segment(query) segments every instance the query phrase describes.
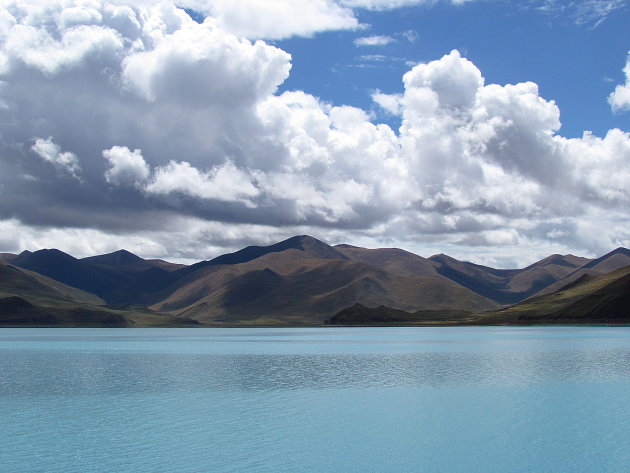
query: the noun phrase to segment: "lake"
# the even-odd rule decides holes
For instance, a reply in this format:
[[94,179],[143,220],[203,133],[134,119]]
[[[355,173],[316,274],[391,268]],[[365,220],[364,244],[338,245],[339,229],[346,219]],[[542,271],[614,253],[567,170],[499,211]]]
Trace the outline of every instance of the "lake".
[[362,472],[487,472],[630,472],[630,328],[609,327],[400,327],[392,328],[346,328],[0,329],[0,472],[92,472]]

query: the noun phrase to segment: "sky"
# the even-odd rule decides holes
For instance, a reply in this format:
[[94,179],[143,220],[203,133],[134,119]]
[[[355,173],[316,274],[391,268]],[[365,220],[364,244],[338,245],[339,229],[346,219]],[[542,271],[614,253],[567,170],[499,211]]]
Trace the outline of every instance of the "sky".
[[438,253],[496,267],[522,267],[553,253],[594,257],[630,243],[630,0],[265,0],[182,0],[178,2],[146,0],[0,0],[0,253],[56,247],[80,258],[124,248],[141,256],[190,263],[256,244],[267,245],[298,234],[308,234],[332,244],[403,248],[426,257]]

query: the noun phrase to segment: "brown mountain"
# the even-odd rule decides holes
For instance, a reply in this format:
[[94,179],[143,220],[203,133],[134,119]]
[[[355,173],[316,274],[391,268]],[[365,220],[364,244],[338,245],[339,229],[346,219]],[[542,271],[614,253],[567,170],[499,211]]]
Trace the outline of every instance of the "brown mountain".
[[362,248],[350,245],[343,244],[333,247],[339,252],[346,256],[350,261],[363,263],[378,267],[395,274],[399,274],[415,276],[422,276],[443,278],[437,271],[432,261],[404,250],[395,248],[386,248],[372,249]]
[[[577,280],[581,285],[586,280],[580,276],[602,273],[630,261],[630,251],[622,248],[594,260],[567,255],[552,255],[523,269],[497,269],[456,260],[445,255],[435,255],[428,259],[397,248],[366,249],[348,245],[332,246],[303,234],[269,246],[253,246],[189,266],[176,265],[160,260],[145,260],[125,250],[78,260],[58,250],[43,250],[22,253],[10,260],[14,266],[3,264],[0,276],[0,298],[18,297],[37,308],[54,305],[56,296],[64,307],[81,305],[85,309],[104,302],[120,308],[133,307],[149,319],[154,316],[140,307],[212,324],[320,324],[343,309],[360,304],[365,307],[386,306],[393,310],[414,314],[416,323],[424,323],[433,318],[463,322],[466,313],[479,313],[539,295],[541,290],[553,290]],[[19,301],[11,298],[5,305],[15,304],[27,313],[38,314]],[[15,290],[21,284],[29,290]],[[382,311],[369,317],[383,317]]]
[[563,287],[570,283],[578,280],[586,275],[593,276],[604,274],[624,267],[630,264],[630,250],[620,247],[596,259],[589,261],[572,272],[562,279],[552,284],[540,291],[540,295],[553,293],[559,291]]
[[168,311],[202,321],[228,323],[266,321],[319,324],[342,308],[358,302],[368,305],[384,304],[404,310],[433,309],[460,309],[465,307],[483,310],[494,308],[496,304],[463,287],[432,272],[432,276],[416,275],[412,273],[431,273],[431,267],[418,256],[416,266],[425,265],[423,270],[404,269],[400,259],[416,256],[401,250],[362,250],[363,259],[379,259],[377,253],[392,255],[391,264],[368,264],[361,261],[345,247],[332,247],[310,237],[298,237],[274,246],[274,251],[258,251],[262,256],[234,264],[215,264],[202,266],[187,274],[180,281],[165,290],[165,298],[150,307],[155,310]]
[[13,259],[14,259],[18,256],[17,254],[9,253],[0,253],[0,261],[9,262]]
[[611,272],[598,275],[581,274],[580,278],[570,283],[553,293],[536,296],[513,306],[481,317],[479,321],[489,323],[507,323],[530,324],[534,323],[591,324],[630,324],[630,265],[622,268]]

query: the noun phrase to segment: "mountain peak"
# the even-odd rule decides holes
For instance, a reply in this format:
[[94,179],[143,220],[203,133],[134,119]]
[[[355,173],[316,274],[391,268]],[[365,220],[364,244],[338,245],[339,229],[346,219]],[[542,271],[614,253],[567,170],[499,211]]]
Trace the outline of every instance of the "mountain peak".
[[66,261],[77,261],[77,259],[72,256],[57,249],[43,249],[33,252],[23,251],[13,262],[20,267],[24,263],[29,263],[33,262],[42,263],[60,263]]
[[597,266],[605,266],[605,270],[611,271],[626,265],[630,264],[630,250],[623,247],[618,247],[610,252],[582,266],[582,268],[594,268]]
[[247,262],[253,260],[270,253],[275,253],[293,249],[305,252],[309,258],[322,259],[346,259],[348,258],[329,245],[313,237],[306,235],[298,235],[268,246],[250,246],[236,252],[219,256],[206,263],[214,265],[221,264],[238,264]]
[[361,248],[354,245],[347,244],[343,243],[345,244],[339,244],[334,246],[334,248],[344,248],[348,249],[359,248]]
[[94,264],[113,265],[117,266],[122,265],[132,265],[145,262],[145,260],[134,254],[124,249],[121,249],[114,252],[106,254],[83,258],[83,261],[89,262]]

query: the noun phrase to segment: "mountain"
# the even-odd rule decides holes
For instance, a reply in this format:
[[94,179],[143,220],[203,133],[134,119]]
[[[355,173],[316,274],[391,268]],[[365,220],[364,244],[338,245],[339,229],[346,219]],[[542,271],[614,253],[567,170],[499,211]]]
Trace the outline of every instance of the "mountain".
[[126,250],[122,249],[111,253],[83,258],[81,261],[87,262],[93,265],[104,267],[131,270],[144,270],[152,268],[158,268],[170,271],[175,271],[186,267],[186,265],[172,263],[158,259],[152,259],[146,260]]
[[141,267],[145,268],[151,266],[145,260],[126,250],[122,249],[120,250],[106,254],[83,258],[82,261],[98,265],[124,267]]
[[580,278],[566,285],[556,292],[534,297],[508,308],[481,317],[480,321],[484,323],[506,323],[529,324],[537,323],[588,324],[630,324],[630,265],[622,268],[611,272],[598,275],[583,274]]
[[[11,265],[0,259],[0,298],[18,297],[36,309],[16,299],[5,300],[5,307],[13,307],[30,317],[58,316],[50,313],[52,307],[121,314],[127,320],[141,324],[182,323],[182,318],[206,324],[227,325],[274,324],[319,325],[328,319],[333,323],[352,323],[361,320],[380,324],[390,317],[392,323],[428,324],[433,323],[469,323],[474,314],[496,310],[502,305],[539,300],[546,293],[566,292],[576,284],[582,287],[593,277],[630,262],[630,251],[620,248],[595,260],[568,255],[552,255],[522,269],[498,269],[457,260],[446,255],[435,255],[427,259],[398,248],[367,249],[349,245],[331,246],[310,236],[301,235],[267,246],[252,246],[189,266],[176,265],[160,260],[146,260],[126,250],[79,259],[54,249],[25,252],[10,257]],[[481,323],[500,322],[502,316],[513,312],[501,312],[495,316],[480,316]]]
[[211,260],[199,262],[181,270],[179,274],[188,274],[206,266],[227,265],[234,265],[248,262],[272,253],[281,253],[287,250],[296,250],[301,252],[304,257],[318,259],[347,259],[344,255],[336,250],[332,247],[312,237],[305,235],[295,236],[275,244],[267,246],[250,246],[235,252],[221,255]]
[[0,253],[0,261],[9,262],[17,257],[17,255],[12,253]]
[[24,252],[10,262],[16,266],[34,271],[76,288],[95,294],[110,304],[129,304],[146,303],[147,296],[174,282],[179,277],[174,274],[180,266],[156,260],[145,260],[125,250],[120,250],[112,253],[79,259],[73,257],[56,249],[46,249],[33,252]]
[[558,291],[569,283],[576,281],[586,275],[592,276],[604,274],[624,267],[630,264],[630,250],[620,247],[596,259],[588,261],[562,279],[552,284],[540,291],[540,295],[553,293]]
[[590,260],[570,255],[552,255],[522,269],[496,269],[467,262],[459,261],[446,255],[440,254],[429,258],[434,264],[437,272],[443,276],[469,289],[500,304],[512,304],[531,296],[560,280],[565,278]]
[[196,321],[167,314],[155,313],[143,308],[136,307],[126,310],[117,310],[103,306],[104,301],[95,295],[67,285],[35,272],[4,263],[0,261],[0,325],[18,326],[45,325],[98,326],[123,327],[135,325],[152,326],[195,325]]
[[353,260],[345,253],[347,248],[331,247],[308,236],[308,245],[282,245],[283,251],[265,251],[260,257],[248,260],[243,263],[201,266],[167,289],[168,296],[151,306],[152,309],[184,315],[203,322],[226,323],[270,321],[292,323],[321,324],[325,318],[331,316],[341,309],[357,302],[371,305],[386,304],[395,308],[411,310],[424,309],[460,309],[464,307],[485,311],[498,305],[453,282],[441,277],[433,272],[433,276],[419,276]]
[[345,256],[351,261],[363,263],[378,267],[395,274],[399,274],[416,276],[441,277],[432,262],[424,258],[404,250],[393,248],[367,249],[345,244],[334,246],[334,248]]
[[110,291],[119,286],[121,277],[117,273],[99,269],[88,263],[73,257],[56,249],[43,249],[32,253],[28,252],[22,253],[12,261],[13,265],[42,274],[65,284],[97,295],[103,298]]
[[600,274],[616,270],[625,266],[630,265],[630,250],[620,247],[596,259],[595,259],[584,265],[583,265],[581,269],[587,269],[592,270]]
[[103,300],[92,294],[64,284],[58,281],[28,270],[4,263],[0,261],[0,297],[17,296],[28,299],[33,302],[51,305],[56,305],[72,303],[83,304],[99,305],[103,304]]

